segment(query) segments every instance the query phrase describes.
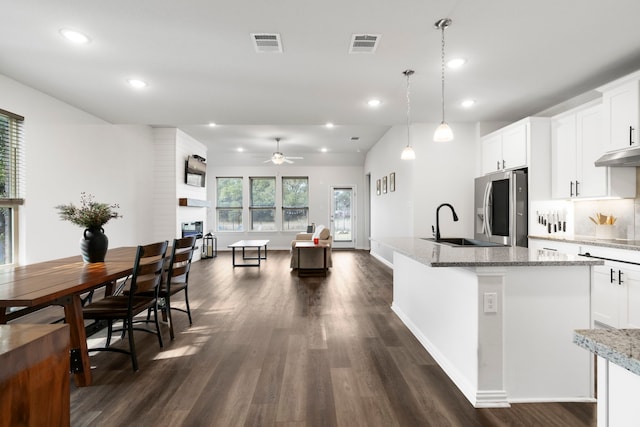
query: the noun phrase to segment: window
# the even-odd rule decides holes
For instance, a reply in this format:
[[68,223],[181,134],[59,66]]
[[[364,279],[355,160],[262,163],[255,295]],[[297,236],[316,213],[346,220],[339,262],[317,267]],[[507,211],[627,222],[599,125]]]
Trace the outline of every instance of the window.
[[24,121],[23,117],[0,109],[0,265],[13,264],[15,259],[14,255],[17,251],[15,222],[18,207],[23,204],[24,191],[23,186],[24,180],[22,126]]
[[216,191],[217,231],[243,231],[242,212],[243,191],[242,186],[242,178],[230,177],[218,177],[216,180]]
[[275,194],[276,196],[275,186],[276,182],[275,177],[256,177],[250,178],[250,216],[251,230],[258,231],[272,231],[276,230],[275,215]]
[[287,231],[297,231],[306,230],[308,223],[308,204],[309,200],[308,187],[308,177],[282,177],[282,230]]

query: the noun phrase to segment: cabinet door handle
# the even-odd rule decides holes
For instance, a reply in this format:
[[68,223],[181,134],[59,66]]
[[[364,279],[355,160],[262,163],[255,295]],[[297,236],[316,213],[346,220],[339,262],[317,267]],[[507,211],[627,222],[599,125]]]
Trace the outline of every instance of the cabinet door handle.
[[610,271],[610,283],[614,283],[614,269],[611,268]]
[[633,145],[635,142],[633,140],[633,132],[635,129],[631,126],[629,126],[629,145]]
[[574,195],[573,188],[574,184],[572,180],[570,183],[570,197],[573,197]]
[[576,180],[575,185],[575,195],[578,196],[579,196],[579,181]]
[[499,159],[496,163],[496,170],[500,170],[500,162]]
[[505,160],[502,160],[502,168],[505,169],[506,167]]
[[622,274],[623,274],[621,270],[618,270],[618,284],[621,285],[625,282],[622,279]]

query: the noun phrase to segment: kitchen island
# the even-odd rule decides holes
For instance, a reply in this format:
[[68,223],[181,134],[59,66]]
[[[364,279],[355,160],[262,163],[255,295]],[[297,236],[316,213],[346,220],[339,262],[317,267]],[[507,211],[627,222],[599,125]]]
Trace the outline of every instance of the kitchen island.
[[517,247],[455,247],[415,238],[387,238],[374,240],[393,251],[394,284],[392,308],[472,404],[476,407],[503,407],[515,402],[594,401],[592,358],[572,343],[573,330],[589,328],[590,322],[590,266],[602,264],[600,260]]

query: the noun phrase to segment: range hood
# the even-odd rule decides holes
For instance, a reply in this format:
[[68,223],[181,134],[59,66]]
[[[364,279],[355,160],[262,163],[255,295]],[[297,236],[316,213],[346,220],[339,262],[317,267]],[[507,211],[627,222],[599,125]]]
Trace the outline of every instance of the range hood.
[[640,146],[635,147],[608,153],[605,154],[595,161],[595,166],[624,167],[631,167],[640,166]]

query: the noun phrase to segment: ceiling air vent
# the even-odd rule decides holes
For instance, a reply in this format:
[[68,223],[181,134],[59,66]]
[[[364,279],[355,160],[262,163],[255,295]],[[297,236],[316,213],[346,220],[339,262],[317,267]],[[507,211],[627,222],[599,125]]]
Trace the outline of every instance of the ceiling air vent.
[[252,33],[251,38],[256,52],[261,53],[282,53],[283,51],[280,34],[275,33],[271,34],[265,33]]
[[373,53],[376,51],[381,35],[365,34],[353,34],[350,45],[349,53]]

